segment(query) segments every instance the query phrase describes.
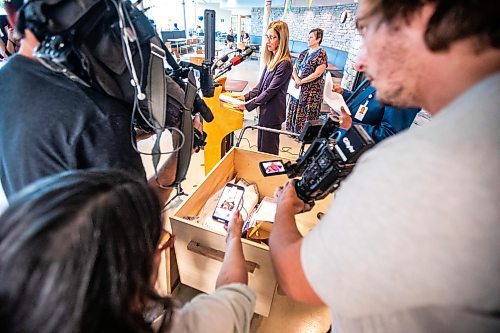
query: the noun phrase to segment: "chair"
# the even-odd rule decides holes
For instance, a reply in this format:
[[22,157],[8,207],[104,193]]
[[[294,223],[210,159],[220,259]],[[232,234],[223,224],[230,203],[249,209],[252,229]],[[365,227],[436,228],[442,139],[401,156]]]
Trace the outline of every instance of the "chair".
[[194,51],[198,50],[201,44],[200,45],[200,40],[197,38],[193,38],[192,41],[191,46],[192,44],[193,51]]
[[178,61],[180,58],[180,57],[177,47],[172,48],[171,43],[169,42],[165,42],[165,45],[168,51],[170,51],[176,58]]
[[189,53],[189,49],[191,48],[192,50],[192,42],[193,40],[189,38],[188,38],[185,45],[181,45],[180,47],[180,51],[181,55],[183,52],[181,51],[186,50],[186,54]]

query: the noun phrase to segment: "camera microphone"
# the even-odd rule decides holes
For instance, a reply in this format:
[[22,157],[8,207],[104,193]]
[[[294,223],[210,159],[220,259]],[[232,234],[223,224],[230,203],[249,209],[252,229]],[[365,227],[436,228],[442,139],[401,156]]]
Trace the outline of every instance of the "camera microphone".
[[199,95],[196,95],[193,105],[194,105],[194,110],[195,112],[199,112],[200,114],[206,122],[212,122],[214,118],[213,114],[210,109],[202,98],[201,99]]

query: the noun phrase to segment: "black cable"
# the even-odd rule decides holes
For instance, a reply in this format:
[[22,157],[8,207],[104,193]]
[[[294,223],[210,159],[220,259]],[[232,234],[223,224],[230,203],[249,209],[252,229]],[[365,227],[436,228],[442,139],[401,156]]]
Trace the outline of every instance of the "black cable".
[[293,156],[298,156],[300,155],[295,153],[289,152],[294,148],[285,146],[280,149],[281,152],[289,154]]
[[243,138],[245,137],[241,138],[241,140],[246,140],[248,143],[250,150],[251,148],[255,148],[258,146],[256,145],[251,145],[251,143],[249,139],[247,138]]

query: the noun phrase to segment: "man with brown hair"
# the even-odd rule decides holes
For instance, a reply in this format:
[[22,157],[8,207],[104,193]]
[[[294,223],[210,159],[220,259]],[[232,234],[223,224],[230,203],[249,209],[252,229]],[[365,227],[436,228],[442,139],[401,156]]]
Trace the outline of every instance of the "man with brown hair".
[[360,4],[356,25],[363,38],[363,55],[358,61],[365,67],[367,75],[377,90],[379,101],[399,107],[419,105],[433,115],[433,121],[427,125],[385,140],[362,157],[353,172],[336,193],[334,203],[320,223],[303,238],[297,230],[294,215],[304,210],[304,203],[298,199],[293,181],[277,191],[278,207],[270,243],[271,253],[280,285],[292,298],[308,302],[326,304],[331,308],[334,332],[500,332],[500,260],[500,222],[498,171],[500,167],[500,111],[500,9],[497,1],[447,0],[362,0]]

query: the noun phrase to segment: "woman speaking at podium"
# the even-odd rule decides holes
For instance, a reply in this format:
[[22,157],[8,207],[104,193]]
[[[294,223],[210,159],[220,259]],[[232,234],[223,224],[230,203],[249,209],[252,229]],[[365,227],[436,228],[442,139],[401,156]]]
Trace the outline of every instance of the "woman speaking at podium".
[[[247,103],[240,109],[251,111],[257,107],[260,107],[260,111],[258,125],[274,129],[281,129],[281,124],[285,121],[286,107],[286,92],[292,72],[292,67],[289,48],[289,32],[287,24],[282,21],[275,21],[270,23],[266,35],[266,47],[263,53],[263,57],[266,67],[260,78],[258,85],[252,90],[244,96]],[[279,155],[279,134],[258,130],[258,151]]]

